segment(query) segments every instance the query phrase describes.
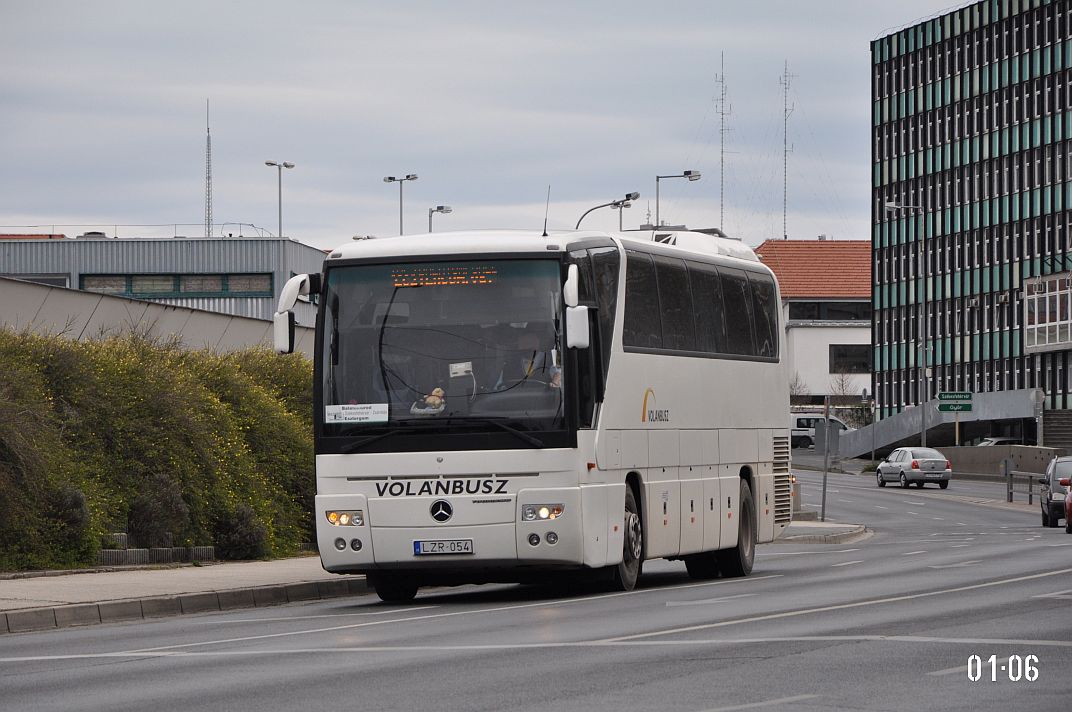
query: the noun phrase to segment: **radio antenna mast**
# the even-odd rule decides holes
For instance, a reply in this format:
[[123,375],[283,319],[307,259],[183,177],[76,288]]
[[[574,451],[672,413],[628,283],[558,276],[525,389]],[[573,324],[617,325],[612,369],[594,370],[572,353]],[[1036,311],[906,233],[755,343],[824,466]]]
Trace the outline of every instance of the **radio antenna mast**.
[[548,237],[547,228],[549,209],[549,199],[551,188],[549,183],[547,191],[547,196],[545,208],[545,216],[543,232],[543,237]]
[[788,120],[795,107],[789,106],[788,97],[791,80],[794,75],[790,75],[786,59],[783,77],[779,81],[783,88],[783,239],[788,240],[787,221],[787,171],[788,153],[792,150],[788,143]]
[[205,185],[205,237],[212,237],[213,231],[212,198],[212,179],[211,156],[211,143],[209,111],[209,100],[206,98],[206,162]]
[[725,136],[727,130],[725,126],[726,116],[732,114],[732,107],[727,108],[726,98],[727,92],[724,69],[724,51],[721,55],[721,73],[715,80],[720,86],[720,93],[716,100],[720,117],[720,218],[719,229],[724,231],[724,189],[725,167]]

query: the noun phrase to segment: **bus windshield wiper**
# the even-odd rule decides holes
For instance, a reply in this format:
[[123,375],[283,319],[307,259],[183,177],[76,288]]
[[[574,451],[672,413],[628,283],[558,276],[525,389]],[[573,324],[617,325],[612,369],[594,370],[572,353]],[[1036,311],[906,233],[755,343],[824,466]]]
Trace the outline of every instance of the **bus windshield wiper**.
[[502,430],[535,447],[544,448],[544,442],[537,438],[525,432],[511,426],[507,424],[500,419],[487,417],[448,417],[446,421],[459,420],[466,423],[483,423],[492,425]]
[[[396,427],[390,430],[368,437],[361,441],[352,443],[340,449],[340,454],[350,454],[358,451],[373,443],[397,434],[404,429]],[[352,432],[343,433],[343,435],[353,434]]]

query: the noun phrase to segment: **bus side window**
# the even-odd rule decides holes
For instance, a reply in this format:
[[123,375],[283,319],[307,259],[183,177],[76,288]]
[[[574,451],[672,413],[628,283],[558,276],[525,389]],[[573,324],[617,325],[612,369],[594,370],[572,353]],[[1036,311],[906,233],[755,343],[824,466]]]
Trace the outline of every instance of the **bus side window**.
[[756,351],[753,339],[752,313],[753,307],[751,292],[746,274],[743,270],[719,268],[724,299],[727,331],[727,353],[739,355],[755,355]]
[[659,293],[659,301],[662,312],[662,348],[680,351],[694,351],[696,347],[696,337],[693,319],[693,308],[688,276],[683,260],[661,256],[654,256],[654,261]]
[[768,276],[749,272],[748,277],[752,289],[755,330],[756,355],[761,357],[776,358],[779,352],[778,343],[778,322],[775,301],[775,290],[773,280]]
[[629,250],[627,256],[625,308],[625,321],[623,327],[623,345],[646,348],[659,348],[663,347],[660,307],[654,266],[649,255]]
[[589,253],[594,274],[594,286],[597,299],[600,342],[604,378],[609,366],[619,279],[620,257],[616,247],[592,248]]
[[726,328],[724,316],[722,291],[717,270],[714,266],[689,261],[688,266],[695,313],[696,346],[697,350],[712,354],[727,353]]

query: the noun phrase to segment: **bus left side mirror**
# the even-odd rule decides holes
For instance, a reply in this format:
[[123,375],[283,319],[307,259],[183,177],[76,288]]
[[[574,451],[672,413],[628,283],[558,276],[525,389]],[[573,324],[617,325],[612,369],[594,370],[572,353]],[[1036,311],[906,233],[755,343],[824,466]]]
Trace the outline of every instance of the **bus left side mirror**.
[[567,306],[566,311],[566,344],[568,348],[587,349],[590,344],[590,324],[587,306]]
[[280,354],[288,354],[293,352],[295,338],[295,314],[291,311],[278,312],[273,315],[273,326],[274,330],[273,337],[275,351]]

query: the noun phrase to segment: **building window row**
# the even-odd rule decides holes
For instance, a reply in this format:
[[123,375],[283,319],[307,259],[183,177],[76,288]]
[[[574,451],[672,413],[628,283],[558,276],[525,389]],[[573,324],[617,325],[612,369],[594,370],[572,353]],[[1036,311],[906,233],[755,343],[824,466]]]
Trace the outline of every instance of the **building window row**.
[[259,274],[127,274],[123,275],[109,274],[100,275],[84,274],[80,277],[81,290],[140,298],[241,296],[246,297],[273,297],[273,275],[269,273]]

